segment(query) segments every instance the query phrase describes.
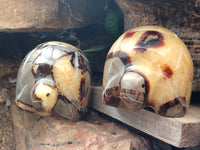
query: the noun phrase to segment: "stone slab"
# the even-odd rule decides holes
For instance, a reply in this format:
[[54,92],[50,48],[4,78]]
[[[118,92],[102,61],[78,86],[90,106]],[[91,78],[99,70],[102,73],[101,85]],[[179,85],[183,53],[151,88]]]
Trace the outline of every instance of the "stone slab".
[[0,32],[26,32],[45,31],[60,30],[64,30],[74,28],[80,28],[99,21],[103,21],[105,13],[104,10],[105,5],[105,1],[85,0],[76,0],[70,1],[72,0],[18,0],[12,1],[4,0],[0,0]]

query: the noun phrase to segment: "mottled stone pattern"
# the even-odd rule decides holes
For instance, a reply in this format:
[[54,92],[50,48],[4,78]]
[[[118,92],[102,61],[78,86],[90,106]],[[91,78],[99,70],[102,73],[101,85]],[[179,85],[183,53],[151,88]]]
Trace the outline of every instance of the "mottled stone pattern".
[[200,28],[199,24],[200,20],[200,0],[182,0],[184,1],[163,0],[159,1],[153,0],[150,1],[146,0],[141,1],[137,0],[115,0],[119,6],[122,10],[124,17],[124,27],[125,31],[134,27],[146,25],[157,25],[162,26],[176,33],[183,41],[187,46],[191,54],[193,60],[194,66],[194,74],[193,91],[200,91],[200,34]]

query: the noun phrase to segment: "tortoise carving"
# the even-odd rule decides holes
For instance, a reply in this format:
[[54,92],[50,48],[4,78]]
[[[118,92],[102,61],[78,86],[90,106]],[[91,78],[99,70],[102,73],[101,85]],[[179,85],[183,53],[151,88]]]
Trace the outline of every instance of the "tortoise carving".
[[192,91],[193,71],[193,63],[189,51],[183,42],[172,32],[162,27],[156,26],[144,26],[135,28],[128,31],[121,35],[113,45],[107,55],[107,56],[104,68],[103,83],[103,102],[104,104],[116,107],[125,107],[136,111],[142,108],[147,107],[152,108],[157,113],[163,116],[174,117],[179,117],[183,116],[190,103],[191,91]]
[[64,117],[69,119],[76,120],[80,118],[85,111],[88,104],[90,89],[90,84],[91,80],[90,75],[90,69],[89,62],[79,49],[68,44],[60,42],[47,42],[39,45],[33,50],[29,52],[22,62],[20,68],[18,72],[16,88],[16,99],[15,101],[18,107],[31,112],[35,112],[43,116],[47,116],[56,113]]

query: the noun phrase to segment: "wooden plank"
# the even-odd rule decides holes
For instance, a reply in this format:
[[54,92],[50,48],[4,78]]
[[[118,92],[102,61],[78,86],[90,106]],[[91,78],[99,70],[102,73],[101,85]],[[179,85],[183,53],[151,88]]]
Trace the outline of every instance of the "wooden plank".
[[143,109],[137,112],[134,112],[125,108],[118,108],[107,106],[102,104],[102,87],[92,87],[91,103],[91,107],[120,121],[135,128],[163,141],[177,147],[190,147],[200,145],[200,108],[199,104],[198,106],[191,105],[188,110],[185,116],[180,118],[173,118],[163,117],[147,110]]

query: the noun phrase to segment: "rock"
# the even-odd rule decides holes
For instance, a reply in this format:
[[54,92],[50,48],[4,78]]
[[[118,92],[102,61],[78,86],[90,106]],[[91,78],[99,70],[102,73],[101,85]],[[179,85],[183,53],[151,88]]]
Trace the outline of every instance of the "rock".
[[161,147],[163,150],[167,149],[170,150],[170,146],[157,140],[154,142],[148,137],[144,137],[138,133],[134,130],[129,130],[127,126],[111,120],[104,117],[99,116],[96,112],[92,112],[87,121],[82,121],[72,122],[66,119],[57,116],[45,117],[38,116],[37,114],[26,112],[21,110],[14,105],[10,108],[12,108],[12,115],[14,126],[16,138],[16,149],[30,149],[28,150],[37,149],[41,149],[43,150],[48,149],[52,149],[56,148],[57,150],[64,149],[77,150],[75,149],[98,150],[110,150],[114,149],[119,150],[128,150],[132,149],[137,150],[151,150],[152,148],[156,148],[159,150]]
[[57,30],[64,30],[74,28],[84,27],[85,26],[96,22],[103,21],[105,13],[104,10],[105,5],[105,1],[85,0],[72,0],[74,1],[66,0],[20,0],[14,1],[0,0],[0,32],[27,32]]
[[10,107],[11,103],[10,97],[8,93],[7,94],[7,89],[3,88],[0,87],[0,103],[6,103],[7,106]]
[[199,24],[200,18],[200,0],[185,0],[181,1],[165,0],[158,1],[154,0],[149,1],[147,0],[140,1],[136,0],[115,0],[121,9],[123,13],[124,17],[124,27],[125,31],[134,27],[146,25],[159,25],[169,29],[177,34],[183,41],[187,46],[191,54],[193,60],[194,66],[194,72],[193,91],[200,91],[200,38],[199,40],[200,34],[200,28]]
[[8,87],[8,89],[13,87],[15,86],[16,76],[17,78],[18,66],[16,66],[20,63],[15,60],[8,59],[4,58],[0,58],[0,87],[7,89]]

